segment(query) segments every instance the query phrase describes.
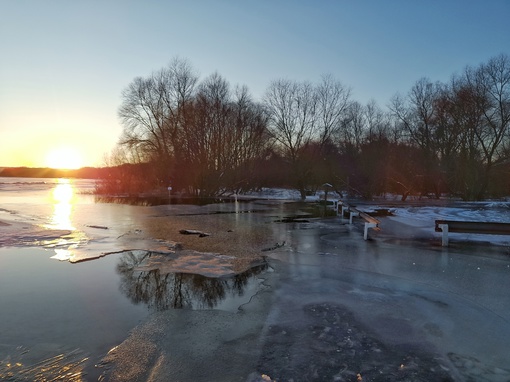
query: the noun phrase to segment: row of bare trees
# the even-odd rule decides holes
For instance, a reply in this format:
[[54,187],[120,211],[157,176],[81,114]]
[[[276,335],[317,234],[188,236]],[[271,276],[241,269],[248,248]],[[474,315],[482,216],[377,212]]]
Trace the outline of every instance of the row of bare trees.
[[413,87],[406,98],[396,96],[391,103],[391,111],[405,134],[406,143],[417,148],[423,167],[422,172],[435,182],[429,181],[426,186],[437,194],[445,189],[467,200],[480,199],[486,196],[488,192],[492,194],[508,192],[508,184],[500,182],[497,178],[503,176],[506,180],[508,173],[508,160],[510,156],[510,60],[508,56],[500,55],[475,68],[471,67],[466,68],[463,73],[453,76],[449,83],[433,83],[426,79],[419,80]]
[[120,143],[122,159],[140,163],[152,163],[153,174],[143,174],[151,183],[146,186],[168,185],[191,194],[215,195],[223,190],[241,188],[249,177],[256,159],[261,157],[267,148],[267,118],[260,105],[253,101],[246,87],[231,87],[225,79],[216,72],[199,83],[198,76],[186,60],[174,59],[169,66],[145,78],[137,78],[124,90],[119,114],[124,127]]
[[[124,129],[113,164],[138,163],[139,175],[133,175],[133,167],[124,188],[137,183],[138,191],[168,185],[191,194],[211,196],[224,192],[238,192],[265,186],[290,186],[299,190],[304,198],[307,190],[316,189],[326,182],[333,184],[336,189],[367,197],[386,192],[401,193],[404,199],[410,194],[430,195],[453,194],[468,200],[509,193],[508,175],[510,151],[510,58],[505,55],[500,55],[477,67],[469,67],[446,83],[434,83],[424,78],[417,81],[408,94],[395,96],[385,111],[372,101],[365,105],[352,100],[350,89],[327,74],[316,84],[283,79],[272,81],[261,102],[254,102],[246,86],[232,86],[217,72],[201,81],[188,61],[176,58],[166,67],[145,78],[137,78],[124,90],[119,113]],[[121,184],[122,174],[116,174],[115,181]]]
[[321,181],[317,175],[321,173],[326,165],[326,160],[331,151],[333,142],[340,132],[350,103],[350,90],[330,76],[323,76],[321,81],[317,86],[307,82],[296,82],[288,80],[278,80],[271,83],[263,100],[264,109],[268,116],[268,122],[267,129],[274,143],[274,149],[287,163],[291,183],[299,190],[304,198],[307,188]]

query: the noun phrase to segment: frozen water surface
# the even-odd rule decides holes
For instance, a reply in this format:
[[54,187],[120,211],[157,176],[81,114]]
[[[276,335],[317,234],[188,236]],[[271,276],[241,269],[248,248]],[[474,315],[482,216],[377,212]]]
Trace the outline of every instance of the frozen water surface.
[[[235,311],[250,300],[251,296],[257,293],[261,287],[262,279],[258,277],[268,269],[267,261],[262,261],[245,271],[234,275],[230,269],[228,275],[223,275],[224,269],[223,265],[218,266],[216,261],[212,260],[210,254],[202,254],[197,258],[196,254],[179,256],[172,254],[163,254],[146,251],[129,251],[122,254],[117,265],[117,270],[120,276],[120,287],[124,294],[134,303],[143,303],[154,310],[161,311],[171,309],[215,309]],[[199,270],[195,264],[191,264],[189,270],[184,267],[191,261],[197,261],[202,264]],[[185,259],[185,263],[179,261]],[[174,265],[177,259],[178,264]],[[205,273],[210,276],[200,274]]]
[[16,179],[0,185],[1,202],[0,207],[0,220],[3,221],[0,245],[17,246],[35,245],[54,249],[56,259],[77,262],[103,256],[108,253],[137,248],[144,249],[160,249],[170,246],[174,243],[166,243],[149,238],[140,228],[140,219],[150,213],[145,207],[108,203],[96,203],[92,192],[94,188],[92,181],[60,179],[40,180],[28,180]]
[[[0,340],[0,377],[15,369],[19,381],[23,375],[34,375],[36,360],[56,377],[64,370],[86,370],[77,380],[96,380],[100,374],[103,381],[260,381],[264,380],[325,381],[510,381],[510,296],[510,258],[504,237],[456,235],[449,248],[442,248],[432,220],[439,218],[474,220],[509,221],[506,203],[447,206],[392,206],[395,216],[381,218],[381,232],[370,232],[371,239],[363,242],[361,227],[338,218],[325,219],[307,218],[299,222],[283,219],[287,216],[306,216],[299,205],[272,203],[146,207],[94,203],[93,196],[72,193],[70,206],[57,206],[53,192],[62,182],[29,184],[33,189],[24,199],[21,184],[0,186],[1,245],[10,247],[0,250],[0,298],[2,330]],[[172,238],[153,239],[143,225],[152,220],[162,222],[182,214],[213,218],[218,214],[235,229],[251,223],[254,230],[262,230],[275,245],[262,253],[268,259],[235,276],[228,258],[215,251],[201,252],[178,248]],[[112,252],[120,252],[97,260],[73,264],[56,261],[50,257],[73,261],[96,258]],[[64,181],[62,199],[69,198]],[[224,234],[232,242],[244,239]]]
[[[271,253],[269,264],[276,271],[262,275],[264,287],[236,312],[214,311],[174,311],[154,315],[132,333],[130,337],[105,359],[110,381],[144,380],[150,375],[155,381],[174,380],[240,380],[355,381],[358,377],[370,381],[506,381],[510,379],[508,344],[510,337],[510,300],[507,294],[510,272],[510,263],[504,248],[473,246],[447,249],[428,243],[395,242],[384,237],[364,242],[359,228],[346,225],[340,218],[323,221],[312,220],[307,223],[274,225],[274,236],[288,244]],[[145,349],[147,357],[142,360],[135,356]]]

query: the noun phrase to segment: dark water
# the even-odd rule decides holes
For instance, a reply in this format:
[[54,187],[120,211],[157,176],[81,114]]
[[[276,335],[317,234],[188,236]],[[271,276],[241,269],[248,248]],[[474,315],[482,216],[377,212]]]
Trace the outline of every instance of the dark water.
[[16,380],[36,380],[44,368],[49,369],[48,379],[64,375],[64,370],[72,365],[83,380],[97,380],[101,371],[94,367],[109,351],[127,338],[129,332],[149,316],[151,312],[169,309],[234,309],[246,302],[258,288],[256,275],[267,269],[267,264],[261,264],[242,274],[227,278],[209,278],[198,275],[178,273],[163,274],[159,270],[137,271],[136,266],[151,253],[142,251],[114,254],[98,259],[74,264],[51,259],[52,252],[36,248],[0,248],[0,381],[11,375]]
[[[120,255],[112,255],[97,260],[75,264],[50,259],[51,252],[36,248],[0,248],[0,360],[15,359],[25,367],[25,361],[36,362],[64,353],[79,349],[81,358],[90,357],[88,364],[97,362],[108,350],[117,345],[128,335],[129,331],[146,318],[149,312],[145,306],[133,304],[119,289],[119,277],[115,268]],[[5,363],[0,368],[0,378],[7,373]]]

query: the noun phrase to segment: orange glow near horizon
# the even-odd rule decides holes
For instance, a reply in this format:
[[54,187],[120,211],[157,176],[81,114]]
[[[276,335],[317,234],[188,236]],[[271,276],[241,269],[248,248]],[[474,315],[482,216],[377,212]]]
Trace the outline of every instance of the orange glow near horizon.
[[47,153],[46,158],[46,166],[55,169],[78,169],[84,166],[83,158],[80,152],[76,149],[70,146],[68,147],[61,147],[53,149]]

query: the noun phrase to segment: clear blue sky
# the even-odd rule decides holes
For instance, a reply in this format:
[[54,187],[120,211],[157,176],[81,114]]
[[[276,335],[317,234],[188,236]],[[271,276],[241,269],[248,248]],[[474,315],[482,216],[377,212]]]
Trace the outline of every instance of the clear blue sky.
[[233,84],[246,84],[259,101],[270,82],[278,78],[319,81],[321,74],[330,73],[352,89],[353,99],[365,103],[374,98],[383,108],[396,92],[406,93],[419,78],[427,77],[434,81],[445,81],[468,65],[475,66],[501,53],[510,54],[510,0],[463,1],[441,0],[434,1],[392,0],[283,1],[275,0],[231,1],[186,1],[0,0],[0,166],[45,166],[49,152],[63,149],[79,151],[84,165],[103,165],[103,155],[113,148],[121,132],[121,126],[117,117],[121,91],[137,76],[146,76],[170,62],[176,56],[188,59],[203,78],[217,71]]

